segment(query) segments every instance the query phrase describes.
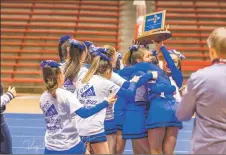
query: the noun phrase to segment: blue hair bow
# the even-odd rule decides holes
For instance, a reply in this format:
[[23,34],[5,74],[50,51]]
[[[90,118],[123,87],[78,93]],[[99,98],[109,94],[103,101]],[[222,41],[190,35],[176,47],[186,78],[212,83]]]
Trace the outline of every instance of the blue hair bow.
[[132,52],[138,50],[138,48],[144,48],[146,46],[140,45],[133,45],[129,47],[130,52]]
[[69,39],[69,42],[71,46],[74,46],[82,50],[83,51],[84,51],[86,47],[80,42],[76,40],[72,39]]
[[40,65],[42,67],[40,68],[49,67],[57,67],[62,66],[60,64],[53,60],[46,60],[42,61]]
[[89,41],[84,41],[84,43],[88,49],[90,46],[91,45],[93,45],[93,42]]
[[157,56],[158,54],[159,53],[155,50],[153,50],[152,53],[153,56]]
[[59,40],[60,43],[61,41],[61,43],[66,41],[70,39],[71,37],[68,35],[64,35],[66,36],[62,36]]
[[94,49],[93,47],[93,51],[94,55],[99,56],[105,60],[107,61],[111,61],[111,59],[107,57],[109,56],[105,55],[107,54],[103,54],[106,53],[108,49],[99,47],[95,47]]
[[88,49],[88,51],[89,53],[93,53],[94,51],[95,46],[94,46],[93,42],[89,41],[85,41],[84,43]]
[[167,51],[171,54],[174,54],[178,56],[181,60],[185,59],[186,57],[179,52],[174,49],[173,50],[169,50]]

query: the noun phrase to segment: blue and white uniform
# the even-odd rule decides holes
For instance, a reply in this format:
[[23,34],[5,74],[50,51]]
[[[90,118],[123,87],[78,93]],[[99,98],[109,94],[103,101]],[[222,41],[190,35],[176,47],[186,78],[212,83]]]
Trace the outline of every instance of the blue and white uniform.
[[[159,67],[153,64],[147,63],[137,63],[136,66],[132,66],[127,68],[124,72],[129,73],[134,72],[134,70],[138,70],[146,73],[151,70],[152,71],[157,71],[158,73],[158,78],[155,83],[148,83],[147,86],[149,91],[148,96],[150,104],[150,106],[146,123],[146,127],[147,129],[151,129],[161,127],[165,127],[172,126],[182,128],[182,122],[178,121],[178,120],[175,115],[176,106],[176,102],[174,97],[173,96],[173,95],[176,90],[175,86],[172,86],[169,78],[163,70]],[[161,50],[166,61],[172,73],[172,77],[178,86],[180,87],[182,86],[183,78],[182,74],[176,67],[166,48],[163,46]]]
[[[172,78],[175,83],[174,85],[175,89],[174,91],[164,91],[168,87],[173,86],[170,80],[170,78],[163,78],[156,81],[157,84],[164,84],[163,88],[158,87],[161,92],[161,95],[159,95],[159,92],[154,90],[150,90],[151,97],[149,98],[151,99],[149,113],[146,126],[149,130],[150,129],[161,127],[175,127],[182,128],[182,122],[177,119],[176,114],[175,114],[178,101],[177,100],[174,96],[175,91],[176,93],[177,87],[181,87],[183,82],[183,77],[181,72],[176,66],[165,46],[162,46],[160,49],[166,61],[168,66],[171,71]],[[164,73],[162,77],[167,76]],[[168,84],[168,86],[164,86],[166,84]],[[154,97],[152,96],[155,95]]]
[[173,79],[171,75],[169,78],[170,80],[172,85],[175,86],[176,90],[175,95],[174,93],[174,97],[177,103],[179,103],[181,99],[181,97],[178,86],[177,86],[175,81]]
[[[111,115],[110,117],[106,117],[105,121],[104,122],[106,136],[107,135],[116,133],[117,129],[117,125],[116,127],[117,121],[116,122],[117,113],[115,117],[115,107],[121,106],[121,103],[117,101],[121,99],[118,99],[122,97],[119,97],[116,102],[111,108],[109,105],[107,115]],[[123,78],[116,73],[114,72],[113,71],[112,76],[110,80],[111,81],[118,86],[123,88],[127,89],[129,88],[125,86],[128,85],[129,87],[129,83]]]
[[[122,104],[119,102],[120,100],[119,98],[114,105],[110,107],[108,107],[107,111],[107,115],[111,115],[112,116],[107,116],[104,122],[105,134],[108,135],[116,133],[117,130],[116,123],[117,125],[116,121],[115,117],[116,117],[118,116],[118,112],[116,112],[117,113],[116,116],[115,115],[115,108],[116,106],[120,106]],[[125,79],[121,77],[114,71],[113,73],[112,71],[112,78],[111,76],[110,81],[114,82],[117,85],[124,88],[124,84],[127,85]],[[93,43],[89,41],[85,41],[84,43],[85,43],[87,47],[90,54],[95,55],[98,53],[94,51],[95,47]],[[89,69],[91,65],[89,64],[84,64],[84,68],[85,66],[88,70]],[[120,58],[121,60],[121,56],[120,53],[117,53],[117,58]],[[119,120],[121,121],[121,119],[116,119]],[[126,90],[128,88],[127,86]],[[120,67],[122,67],[121,65]]]
[[[104,98],[109,96],[112,93],[118,94],[119,96],[124,94],[129,96],[130,95],[134,95],[132,91],[128,90],[128,93],[115,84],[111,81],[101,76],[97,75],[93,75],[93,76],[89,81],[88,83],[84,83],[78,82],[76,89],[78,96],[79,101],[86,107],[90,107],[94,106],[100,102],[104,100]],[[113,115],[113,110],[112,108],[108,108],[101,111],[95,115],[87,119],[79,119],[78,121],[79,129],[79,133],[84,141],[87,142],[93,143],[106,141],[106,139],[104,127],[104,121],[105,119],[110,120],[115,117]],[[135,85],[133,82],[131,85],[131,90],[135,90]]]
[[[152,74],[141,72],[135,69],[130,73],[126,74],[130,67],[126,67],[120,71],[119,74],[126,77],[127,74],[127,79],[131,79],[134,76],[142,76],[138,82],[137,85],[138,89],[137,87],[135,98],[132,99],[134,100],[122,99],[121,102],[123,103],[124,107],[120,106],[121,108],[121,112],[125,113],[124,114],[120,114],[124,116],[123,118],[122,116],[124,123],[123,121],[122,133],[123,139],[138,139],[142,138],[147,137],[147,131],[145,127],[147,114],[147,102],[148,102],[146,98],[147,92],[147,88],[145,84],[148,80],[152,79]],[[132,66],[136,69],[136,64]]]
[[[76,87],[77,82],[82,80],[82,79],[86,74],[88,71],[88,69],[90,66],[86,64],[87,65],[82,66],[77,76],[78,77],[75,77],[73,81],[66,79],[64,83],[63,88],[73,93],[75,93]],[[108,110],[108,116],[106,117],[106,121],[104,123],[105,127],[105,131],[106,135],[111,134],[116,132],[116,125],[114,117],[114,104],[113,106],[109,106],[107,112]],[[124,79],[117,74],[113,72],[110,81],[111,81],[119,87],[125,87],[122,85],[129,85],[129,83]],[[62,70],[63,68],[65,66],[62,66]]]
[[[115,131],[114,129],[115,133],[117,130],[122,130],[122,128],[124,121],[125,111],[127,104],[127,99],[123,97],[118,97],[118,98],[114,106],[114,116],[115,126]],[[128,89],[129,84],[128,82],[124,82],[123,87],[123,88]],[[122,77],[120,76],[121,78],[125,80],[130,80],[125,78],[127,77]],[[107,124],[105,127],[106,131],[108,129]],[[120,70],[117,71],[117,72],[118,73]]]
[[45,117],[46,125],[47,131],[46,129],[45,140],[45,153],[49,153],[53,151],[58,151],[59,153],[62,151],[67,151],[72,149],[75,147],[79,147],[74,150],[75,151],[79,151],[76,153],[81,153],[81,154],[85,153],[86,149],[85,145],[81,145],[81,141],[76,127],[76,121],[77,120],[73,119],[75,115],[75,111],[82,107],[84,107],[79,102],[76,97],[69,92],[65,90],[57,88],[56,92],[56,96],[58,97],[54,98],[48,91],[45,91],[42,95],[40,99],[40,106],[42,110]]
[[56,92],[56,99],[47,90],[43,93],[40,99],[40,107],[42,110],[45,117],[46,127],[47,128],[45,136],[45,154],[83,154],[86,152],[86,148],[85,144],[81,140],[77,128],[77,122],[75,118],[75,114],[83,118],[87,118],[91,116],[105,108],[109,105],[108,102],[104,101],[98,105],[91,108],[87,108],[82,105],[78,100],[75,95],[66,90],[57,87]]
[[[101,102],[105,99],[104,98],[108,97],[111,92],[113,93],[117,93],[120,88],[112,82],[103,77],[97,75],[93,75],[89,82],[84,84],[80,82],[78,82],[76,89],[78,96],[79,101],[86,107],[90,107],[94,106],[100,102]],[[99,134],[104,133],[104,128],[103,126],[105,117],[109,119],[111,119],[112,118],[111,111],[110,111],[106,109],[103,110],[97,114],[87,119],[80,119],[78,120],[79,130],[80,135],[84,137],[91,136]]]

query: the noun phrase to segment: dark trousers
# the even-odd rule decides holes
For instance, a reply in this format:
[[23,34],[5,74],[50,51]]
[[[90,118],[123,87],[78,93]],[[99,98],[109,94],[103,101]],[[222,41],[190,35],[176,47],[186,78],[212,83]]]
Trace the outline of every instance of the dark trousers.
[[1,145],[0,150],[0,154],[12,154],[12,141],[10,132],[4,118],[3,114],[0,115],[1,119],[0,117],[1,123],[1,128],[0,137],[1,135],[0,142]]

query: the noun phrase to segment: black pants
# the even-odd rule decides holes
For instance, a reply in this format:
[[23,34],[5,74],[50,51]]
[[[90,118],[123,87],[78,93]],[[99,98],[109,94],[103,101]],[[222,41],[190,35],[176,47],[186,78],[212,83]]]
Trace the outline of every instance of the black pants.
[[0,154],[12,154],[12,141],[10,132],[4,118],[3,114],[0,115],[1,119],[0,117],[1,123],[1,128],[0,137],[1,135],[0,142],[1,145],[0,150]]

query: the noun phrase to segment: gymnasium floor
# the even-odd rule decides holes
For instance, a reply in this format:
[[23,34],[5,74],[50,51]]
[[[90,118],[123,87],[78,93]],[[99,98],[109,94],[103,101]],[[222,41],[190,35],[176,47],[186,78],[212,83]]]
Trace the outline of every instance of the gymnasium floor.
[[[8,124],[12,136],[13,150],[13,154],[43,154],[44,148],[44,144],[45,124],[43,116],[40,112],[38,100],[39,96],[28,97],[19,97],[7,106],[8,109],[4,115]],[[180,132],[179,135],[176,148],[175,153],[180,154],[185,154],[189,153],[189,149],[194,119],[183,123],[184,127]],[[132,146],[130,141],[128,141],[126,147],[124,154],[132,154]]]

